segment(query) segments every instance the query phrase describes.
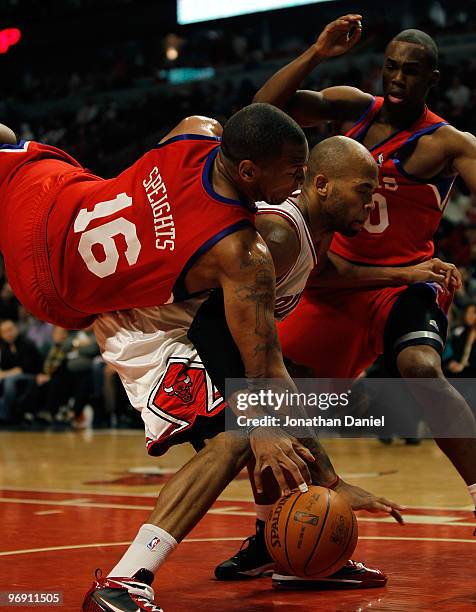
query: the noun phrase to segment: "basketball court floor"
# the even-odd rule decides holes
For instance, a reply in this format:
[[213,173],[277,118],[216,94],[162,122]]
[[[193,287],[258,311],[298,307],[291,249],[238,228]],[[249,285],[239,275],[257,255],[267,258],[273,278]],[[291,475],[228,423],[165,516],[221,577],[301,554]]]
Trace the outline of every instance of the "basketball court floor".
[[[360,539],[353,557],[383,570],[390,576],[386,588],[355,591],[285,592],[272,590],[269,577],[245,582],[222,583],[213,579],[214,566],[235,552],[243,539],[255,530],[251,491],[244,473],[228,487],[206,517],[172,555],[155,579],[156,601],[168,612],[203,610],[210,612],[390,611],[446,610],[452,612],[476,610],[476,543],[474,518],[466,488],[432,440],[413,447],[398,443],[385,447],[375,440],[332,440],[325,443],[339,473],[351,482],[405,504],[405,527],[384,516],[358,513]],[[152,459],[146,455],[141,431],[119,431],[36,433],[0,432],[0,518],[1,530],[0,561],[0,591],[63,591],[63,606],[45,606],[41,609],[77,612],[98,566],[106,572],[115,564],[150,513],[159,488],[193,452],[188,446],[175,447],[162,458]],[[11,610],[32,610],[20,604]]]

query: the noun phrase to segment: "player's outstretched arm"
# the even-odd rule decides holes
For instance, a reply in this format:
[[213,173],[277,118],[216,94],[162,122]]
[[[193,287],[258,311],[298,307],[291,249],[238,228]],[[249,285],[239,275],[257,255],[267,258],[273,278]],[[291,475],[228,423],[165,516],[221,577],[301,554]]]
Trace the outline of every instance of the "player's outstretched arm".
[[13,130],[2,124],[0,124],[0,144],[17,144],[17,139]]
[[185,118],[159,141],[161,144],[176,136],[187,134],[193,134],[214,137],[221,137],[223,129],[220,123],[212,118],[196,115]]
[[254,102],[266,102],[285,109],[301,126],[309,127],[323,120],[343,119],[350,120],[359,117],[372,100],[371,96],[353,87],[342,86],[328,88],[318,92],[305,90],[297,91],[305,78],[321,63],[327,59],[345,53],[357,43],[361,36],[361,15],[349,14],[337,19],[326,26],[315,43],[300,56],[271,77],[255,95]]
[[416,265],[400,267],[386,267],[360,266],[352,263],[333,253],[328,253],[327,262],[320,273],[314,274],[310,283],[313,287],[327,287],[342,288],[365,287],[400,286],[406,285],[417,282],[434,282],[450,290],[458,289],[461,285],[461,276],[455,265],[435,258]]

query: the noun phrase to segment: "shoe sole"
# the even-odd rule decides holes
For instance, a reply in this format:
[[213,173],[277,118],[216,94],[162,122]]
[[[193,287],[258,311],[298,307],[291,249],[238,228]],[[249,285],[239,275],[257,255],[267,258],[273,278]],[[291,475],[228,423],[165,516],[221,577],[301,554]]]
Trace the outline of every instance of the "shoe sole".
[[273,588],[280,590],[343,590],[360,589],[384,587],[388,580],[369,580],[365,582],[356,580],[346,580],[344,579],[340,580],[324,579],[318,580],[274,579],[273,578],[272,583]]
[[246,572],[237,572],[232,575],[224,575],[220,576],[219,572],[215,572],[215,576],[217,580],[224,581],[229,581],[250,580],[256,578],[272,575],[274,569],[275,563],[270,563],[265,565]]

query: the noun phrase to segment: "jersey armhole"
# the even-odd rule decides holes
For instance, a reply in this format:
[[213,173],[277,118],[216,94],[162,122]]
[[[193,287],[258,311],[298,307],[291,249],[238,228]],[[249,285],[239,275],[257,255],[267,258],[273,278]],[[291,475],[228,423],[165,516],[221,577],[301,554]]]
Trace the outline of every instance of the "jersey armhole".
[[208,136],[201,134],[179,134],[172,137],[161,143],[159,143],[152,148],[157,149],[181,140],[191,140],[216,142],[219,143],[222,138],[213,136]]
[[353,132],[364,120],[368,115],[376,104],[377,98],[376,96],[372,96],[372,98],[368,106],[364,112],[350,128],[346,133],[345,135],[347,136]]
[[[210,238],[195,251],[188,260],[178,277],[174,285],[173,290],[174,302],[182,301],[193,296],[187,292],[185,288],[185,278],[187,274],[196,261],[216,244],[221,240],[229,235],[247,227],[254,227],[250,220],[245,219],[225,228]],[[192,295],[199,295],[196,293]],[[202,291],[198,293],[203,293]]]

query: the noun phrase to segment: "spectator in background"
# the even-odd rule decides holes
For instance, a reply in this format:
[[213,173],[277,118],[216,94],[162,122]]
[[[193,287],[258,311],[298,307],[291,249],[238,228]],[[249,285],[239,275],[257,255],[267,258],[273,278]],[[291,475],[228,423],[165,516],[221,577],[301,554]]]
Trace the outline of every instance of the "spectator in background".
[[466,306],[464,313],[463,325],[454,329],[449,340],[452,352],[452,355],[446,367],[447,371],[451,374],[463,377],[476,377],[476,303],[471,303]]
[[0,323],[0,380],[2,388],[0,398],[0,424],[11,424],[22,419],[22,415],[16,414],[16,409],[22,406],[22,402],[28,397],[29,393],[35,384],[35,375],[41,371],[42,361],[41,355],[34,344],[20,333],[16,324],[10,320],[5,320]]
[[[100,354],[94,335],[88,330],[70,333],[57,325],[53,329],[53,343],[45,359],[42,373],[36,377],[37,388],[36,403],[40,408],[37,415],[38,420],[43,424],[72,424],[79,429],[91,424],[92,415],[83,414],[85,408],[89,403],[93,394],[93,366],[95,357]],[[72,411],[68,408],[70,404]]]
[[34,317],[20,304],[19,311],[19,321],[18,325],[21,333],[35,344],[42,356],[46,356],[50,347],[53,342],[52,336],[53,326],[49,323],[44,322]]
[[73,408],[75,416],[74,422],[75,428],[83,428],[91,425],[92,421],[92,408],[89,403],[93,393],[93,372],[94,360],[100,353],[95,336],[90,327],[78,332],[69,338],[71,344],[66,343],[66,347],[70,349],[67,355],[67,369],[71,382],[71,389],[74,394],[74,401]]
[[36,417],[40,424],[45,425],[51,424],[55,418],[59,415],[61,406],[68,402],[71,392],[69,377],[66,372],[66,354],[68,347],[66,345],[68,338],[68,331],[58,326],[54,326],[52,332],[52,343],[46,356],[42,370],[36,377],[36,387],[35,392],[32,397],[32,405],[39,408]]
[[454,108],[454,114],[460,114],[466,108],[469,103],[471,96],[471,92],[469,88],[461,82],[461,78],[457,75],[453,77],[452,83],[450,87],[446,93],[446,97],[450,100],[451,103]]

